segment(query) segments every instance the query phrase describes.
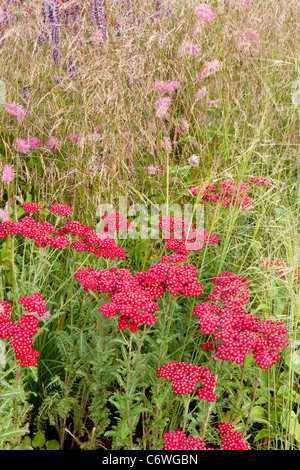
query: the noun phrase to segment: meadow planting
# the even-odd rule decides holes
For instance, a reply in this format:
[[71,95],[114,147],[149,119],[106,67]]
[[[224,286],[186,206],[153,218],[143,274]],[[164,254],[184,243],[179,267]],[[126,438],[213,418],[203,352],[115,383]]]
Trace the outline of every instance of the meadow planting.
[[0,8],[0,450],[200,451],[247,450],[300,450],[300,273],[299,226],[300,204],[299,154],[300,138],[300,6],[298,0],[116,0],[2,0]]

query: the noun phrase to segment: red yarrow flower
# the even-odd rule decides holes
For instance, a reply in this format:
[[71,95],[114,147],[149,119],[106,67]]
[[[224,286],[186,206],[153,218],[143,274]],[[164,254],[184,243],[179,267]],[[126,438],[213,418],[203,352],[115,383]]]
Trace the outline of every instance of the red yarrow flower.
[[221,445],[222,449],[227,450],[250,450],[250,446],[243,438],[241,434],[234,430],[234,426],[229,423],[222,422],[218,426],[219,431],[222,435],[222,441]]
[[104,227],[104,232],[108,234],[111,234],[122,229],[133,229],[132,223],[128,221],[125,217],[120,214],[116,212],[108,214],[107,214],[102,217],[102,218],[106,223]]
[[213,450],[205,447],[203,440],[199,438],[188,437],[183,431],[179,430],[175,432],[171,431],[164,434],[163,438],[165,442],[164,446],[164,450]]
[[263,177],[251,177],[250,180],[252,182],[259,186],[270,186],[270,182],[267,178]]
[[50,209],[49,209],[51,213],[55,214],[59,213],[62,217],[63,216],[69,215],[73,213],[73,208],[71,207],[66,206],[62,204],[56,203],[55,203],[51,205]]
[[24,304],[25,306],[25,310],[32,313],[32,312],[36,313],[40,316],[42,316],[47,312],[46,303],[42,295],[38,293],[35,293],[30,296],[23,296],[19,298],[18,303],[20,304]]
[[[38,351],[31,349],[33,345],[34,341],[32,337],[38,332],[38,325],[39,319],[32,314],[26,315],[22,315],[17,322],[13,322],[10,318],[10,314],[12,310],[10,302],[1,301],[0,304],[0,337],[7,340],[11,339],[10,345],[15,351],[15,357],[19,362],[22,367],[38,366],[37,359],[40,355]],[[31,313],[38,313],[39,316],[43,310],[43,305],[42,296],[39,294],[34,294],[30,297],[20,297],[19,302],[21,304],[25,304],[25,309]]]
[[[156,376],[159,377],[163,377],[167,380],[171,380],[172,384],[172,389],[176,395],[191,394],[197,390],[198,397],[209,402],[214,402],[218,397],[213,391],[216,385],[216,381],[214,376],[211,371],[204,367],[199,367],[187,362],[182,362],[172,361],[172,362],[165,364],[158,369]],[[198,386],[199,382],[202,387]]]
[[33,213],[37,211],[42,209],[42,207],[39,203],[31,202],[26,202],[22,204],[21,203],[22,208],[27,212],[29,213]]

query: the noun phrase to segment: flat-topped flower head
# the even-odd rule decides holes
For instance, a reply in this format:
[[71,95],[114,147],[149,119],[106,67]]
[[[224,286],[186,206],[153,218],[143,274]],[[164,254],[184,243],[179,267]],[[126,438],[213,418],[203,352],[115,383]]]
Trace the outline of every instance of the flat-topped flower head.
[[250,182],[254,183],[259,186],[270,186],[271,183],[270,182],[267,178],[263,177],[251,177],[250,180]]
[[198,397],[209,402],[214,402],[218,397],[213,391],[216,385],[216,379],[210,370],[204,367],[199,367],[187,362],[170,361],[170,363],[166,363],[157,370],[156,377],[162,377],[172,382],[172,389],[176,395],[192,394],[193,392],[197,391]]
[[46,314],[44,310],[44,303],[43,297],[37,293],[29,297],[20,297],[18,303],[24,305],[29,314],[21,315],[18,321],[15,322],[10,319],[10,314],[12,310],[11,303],[4,301],[0,302],[0,338],[10,340],[10,347],[14,348],[15,352],[15,358],[19,363],[21,367],[28,367],[32,366],[37,367],[38,365],[37,359],[40,355],[38,351],[31,349],[33,345],[34,341],[32,337],[38,332],[38,328],[39,318],[35,316],[35,312],[40,316]]
[[188,437],[183,431],[179,430],[175,432],[171,431],[164,434],[163,438],[165,442],[164,445],[164,450],[207,450],[202,439],[198,438]]
[[51,213],[56,214],[60,214],[61,216],[65,216],[69,215],[73,213],[73,208],[59,203],[53,203],[49,209]]
[[133,229],[131,222],[126,219],[122,214],[115,212],[104,215],[101,219],[105,222],[104,231],[107,234],[112,234],[117,231],[124,229]]
[[47,312],[46,303],[42,295],[38,293],[35,293],[30,296],[23,296],[19,298],[18,303],[20,304],[24,304],[25,308],[26,311],[31,313],[33,312],[38,314],[38,316],[42,316]]
[[221,422],[218,426],[219,431],[222,435],[222,439],[221,448],[225,450],[250,450],[250,446],[243,438],[241,434],[234,430],[234,426],[229,423]]
[[24,210],[29,213],[33,213],[37,211],[42,209],[42,207],[39,203],[31,202],[24,202],[26,203],[22,203],[21,205]]
[[163,236],[165,239],[165,234],[172,234],[177,235],[177,238],[182,238],[183,234],[194,228],[193,223],[187,219],[179,216],[163,215],[159,219],[158,227],[163,231]]

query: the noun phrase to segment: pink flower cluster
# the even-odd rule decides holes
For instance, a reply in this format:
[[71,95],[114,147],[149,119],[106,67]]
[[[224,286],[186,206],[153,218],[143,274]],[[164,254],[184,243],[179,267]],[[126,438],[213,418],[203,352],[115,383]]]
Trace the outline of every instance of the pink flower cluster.
[[201,319],[198,323],[201,332],[208,335],[213,334],[213,342],[205,342],[202,350],[213,350],[215,356],[222,360],[233,361],[239,364],[245,361],[246,355],[251,353],[261,369],[267,369],[280,358],[279,352],[290,343],[287,336],[287,329],[282,322],[261,319],[243,310],[243,306],[249,302],[251,293],[249,289],[244,288],[251,282],[244,278],[228,272],[224,272],[212,279],[217,286],[205,300],[222,303],[222,308],[217,305],[212,305],[207,302],[201,303],[195,306],[193,314]]
[[[197,390],[198,397],[209,402],[214,402],[218,397],[213,391],[216,385],[216,381],[212,372],[208,369],[204,367],[199,367],[187,362],[172,361],[161,366],[157,371],[157,377],[163,377],[167,380],[171,380],[172,384],[172,389],[176,395],[192,394],[193,392]],[[198,386],[200,382],[201,387]]]
[[167,242],[166,249],[175,251],[176,253],[186,255],[190,252],[195,251],[201,251],[205,245],[209,245],[215,243],[220,243],[220,237],[215,234],[209,234],[208,230],[193,229],[192,231],[185,234],[182,239],[178,239],[171,235],[165,239]]
[[48,144],[51,150],[55,152],[59,150],[60,146],[60,143],[58,138],[54,136],[53,136],[49,139]]
[[250,285],[250,281],[246,278],[228,271],[224,271],[211,279],[211,282],[217,286],[214,289],[209,295],[206,300],[216,302],[221,301],[224,309],[229,309],[233,312],[238,313],[242,312],[244,305],[250,301],[251,291],[245,288]]
[[26,115],[26,110],[20,105],[14,102],[12,103],[7,103],[5,107],[6,111],[16,117],[17,117],[18,121],[21,123]]
[[178,235],[179,236],[183,236],[185,232],[186,232],[190,229],[194,227],[193,226],[192,222],[180,216],[161,215],[163,216],[160,216],[159,221],[158,227],[163,231],[163,238],[165,233],[173,233]]
[[155,84],[154,85],[154,89],[160,92],[160,93],[164,93],[168,94],[172,93],[177,89],[180,87],[180,83],[177,81],[171,81],[165,82],[167,81],[156,80]]
[[207,77],[216,73],[223,70],[223,65],[219,60],[215,59],[214,61],[205,63],[202,71],[200,72],[199,77],[199,81],[201,82]]
[[23,296],[19,298],[18,302],[19,304],[23,304],[26,311],[30,313],[36,312],[39,316],[44,316],[47,311],[46,304],[46,303],[42,295],[38,293],[35,293],[30,296]]
[[24,202],[26,203],[22,203],[21,205],[24,210],[29,213],[33,213],[37,211],[42,209],[42,207],[39,203],[31,202]]
[[164,434],[163,438],[165,442],[164,446],[164,450],[211,450],[213,449],[206,448],[202,439],[198,438],[195,438],[191,436],[188,437],[183,431],[179,430],[175,432],[171,431]]
[[3,169],[2,177],[1,178],[2,182],[8,183],[12,183],[16,174],[13,168],[14,165],[5,165]]
[[206,87],[203,87],[199,89],[196,94],[196,98],[199,100],[200,100],[205,96],[206,96],[208,91]]
[[19,222],[7,221],[0,224],[0,238],[4,238],[8,235],[16,235],[20,234],[23,236],[34,240],[38,247],[46,247],[48,244],[54,248],[62,249],[65,246],[69,246],[69,240],[65,237],[60,236],[54,237],[53,235],[58,233],[55,227],[49,223],[45,222],[40,223],[35,221],[31,216],[26,216]]
[[163,119],[167,119],[169,115],[169,108],[171,104],[172,100],[170,97],[164,97],[161,99],[157,100],[154,104],[154,106],[156,110],[156,117]]
[[0,337],[7,340],[11,339],[10,345],[15,351],[15,357],[19,362],[21,366],[29,367],[30,366],[38,367],[37,358],[39,356],[39,352],[31,349],[33,345],[34,341],[32,337],[38,332],[38,323],[39,319],[34,315],[43,316],[47,313],[46,303],[41,294],[36,293],[29,297],[20,297],[18,303],[24,305],[28,315],[22,315],[17,322],[13,322],[10,318],[12,308],[10,303],[5,301],[0,302]]
[[39,146],[41,142],[39,139],[30,135],[26,138],[28,139],[23,139],[17,138],[15,142],[15,149],[19,152],[25,154],[32,148],[35,148]]
[[[73,210],[73,208],[57,203],[53,203],[55,204],[52,204],[49,210],[51,213],[55,214],[59,213],[60,215],[65,216],[72,214]],[[33,213],[37,211],[42,209],[42,207],[39,203],[31,202],[26,202],[21,204],[22,207],[25,211],[29,213]]]
[[195,13],[198,18],[203,19],[208,22],[212,22],[214,21],[216,17],[216,13],[206,4],[201,4],[195,8]]
[[243,438],[241,434],[234,430],[234,426],[229,423],[221,422],[218,426],[219,431],[222,435],[222,441],[221,445],[222,449],[227,450],[250,450],[250,446]]
[[[242,210],[249,210],[253,205],[255,201],[248,194],[251,188],[249,183],[242,183],[238,184],[236,180],[223,180],[219,182],[219,189],[213,184],[209,184],[205,183],[200,186],[190,185],[188,189],[196,196],[200,195],[204,201],[220,202],[225,208],[229,209],[230,206],[235,205]],[[259,180],[259,184],[268,185],[268,181],[264,179],[264,184],[260,178]],[[253,181],[251,177],[251,181],[258,185],[257,180]]]

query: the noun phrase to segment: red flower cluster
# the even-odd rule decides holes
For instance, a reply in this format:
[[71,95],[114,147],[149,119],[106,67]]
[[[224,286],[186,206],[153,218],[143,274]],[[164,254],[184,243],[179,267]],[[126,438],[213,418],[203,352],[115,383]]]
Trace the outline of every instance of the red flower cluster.
[[193,229],[193,224],[189,221],[179,216],[162,215],[164,216],[160,216],[158,225],[159,227],[163,232],[163,234],[168,233],[173,233],[182,236],[184,235],[184,233],[192,229]]
[[38,316],[42,316],[47,312],[46,303],[42,295],[38,293],[35,293],[30,296],[23,296],[19,298],[18,303],[24,305],[26,311],[32,313],[34,312],[38,314]]
[[[223,180],[219,182],[219,189],[214,185],[205,183],[201,186],[191,185],[187,188],[195,195],[199,195],[205,201],[220,202],[227,210],[230,206],[235,205],[243,210],[249,210],[254,203],[254,199],[249,196],[248,193],[251,188],[248,183],[239,183],[235,180]],[[260,185],[268,186],[270,184],[266,178],[251,178],[250,182]]]
[[[157,371],[157,377],[163,377],[168,380],[172,380],[172,388],[176,395],[191,394],[197,390],[198,397],[209,402],[214,402],[218,397],[213,391],[216,385],[216,381],[214,376],[211,371],[204,367],[199,367],[187,362],[181,362],[173,361],[163,365]],[[200,389],[197,384],[200,382],[202,386]]]
[[243,438],[241,434],[234,430],[234,426],[229,423],[222,422],[218,426],[219,431],[222,435],[222,441],[221,445],[222,449],[227,450],[250,450],[250,446]]
[[[94,268],[79,269],[75,275],[75,278],[80,281],[84,288],[85,292],[91,290],[95,293],[98,289],[100,293],[118,293],[125,284],[129,285],[129,282],[133,287],[134,281],[134,277],[129,269],[115,268],[114,266],[113,268],[105,269],[97,272]],[[139,283],[135,282],[135,288],[138,288],[138,284]]]
[[51,213],[55,214],[59,213],[61,216],[65,216],[73,213],[73,208],[57,203],[55,203],[51,205],[50,209],[49,209]]
[[201,251],[204,245],[209,245],[213,243],[219,243],[220,239],[218,235],[214,234],[210,235],[208,230],[193,229],[192,231],[183,235],[181,239],[176,238],[172,236],[165,238],[166,242],[167,240],[166,249],[172,250],[179,254],[186,255],[192,251]]
[[102,218],[106,223],[104,227],[104,231],[105,233],[109,233],[111,234],[122,229],[133,229],[131,222],[130,222],[124,217],[120,214],[115,212],[116,213],[105,214]]
[[56,248],[63,248],[63,246],[67,246],[69,243],[68,239],[64,237],[54,237],[52,236],[58,232],[55,227],[49,223],[45,222],[40,223],[35,221],[31,216],[26,216],[19,222],[8,221],[4,222],[0,225],[0,231],[4,232],[6,236],[9,235],[15,235],[20,234],[25,237],[32,239],[40,247],[44,247],[50,245]]
[[[7,340],[11,339],[10,346],[15,349],[15,356],[21,365],[26,367],[33,366],[37,367],[38,365],[36,357],[39,357],[39,352],[31,349],[34,342],[32,338],[38,331],[38,318],[32,314],[26,315],[22,315],[17,322],[13,322],[10,318],[10,314],[12,310],[10,302],[2,301],[0,304],[0,337]],[[34,294],[30,297],[22,297],[18,300],[20,304],[25,304],[25,308],[28,312],[37,313],[40,317],[46,313],[46,304],[41,294]]]
[[209,295],[206,300],[216,302],[221,301],[224,309],[229,309],[233,312],[240,312],[243,310],[243,306],[250,301],[251,291],[248,289],[244,289],[251,283],[247,278],[240,276],[228,271],[225,271],[211,279],[211,282],[216,285],[215,289]]
[[[289,341],[287,337],[287,330],[284,324],[280,322],[268,320],[263,320],[248,313],[233,314],[229,311],[223,310],[220,315],[220,319],[219,328],[214,330],[214,350],[217,357],[224,360],[234,361],[238,364],[244,362],[246,355],[252,353],[255,360],[261,369],[267,369],[281,358],[279,353],[284,347],[289,345]],[[207,344],[204,349],[209,349]]]
[[29,213],[33,213],[43,208],[42,207],[40,204],[33,202],[27,202],[20,205],[22,206],[22,207],[25,211]]
[[160,310],[159,306],[153,300],[146,291],[141,288],[137,278],[127,269],[112,268],[98,272],[91,268],[79,270],[75,275],[76,279],[80,281],[86,292],[90,289],[95,292],[98,291],[102,293],[110,293],[111,303],[105,303],[98,309],[105,316],[115,316],[120,314],[118,321],[118,329],[123,330],[128,327],[133,333],[138,330],[139,324],[150,325],[154,324],[156,320],[155,312]]
[[[47,222],[37,222],[30,216],[26,216],[19,222],[9,221],[5,221],[0,224],[0,239],[5,238],[9,235],[15,235],[20,234],[35,241],[38,247],[45,247],[48,245],[55,249],[61,249],[69,245],[77,251],[84,251],[93,253],[100,257],[115,259],[117,258],[125,259],[125,252],[123,248],[117,246],[115,240],[107,235],[99,234],[94,230],[89,227],[84,225],[77,221],[72,221],[66,222],[64,227],[59,230],[51,224]],[[64,216],[72,212],[72,208],[59,204],[53,204],[50,210],[54,213],[58,212]],[[23,206],[28,211],[33,212],[41,207],[35,203],[24,203]],[[80,239],[70,243],[69,238],[65,235],[79,236]]]
[[161,298],[167,289],[175,296],[179,294],[186,296],[200,296],[203,291],[203,286],[197,279],[198,270],[192,264],[186,264],[186,255],[174,254],[162,257],[159,263],[152,265],[148,271],[140,271],[133,275],[128,269],[110,268],[99,272],[91,268],[83,269],[79,270],[75,275],[76,279],[80,281],[84,288],[85,292],[92,290],[93,292],[110,293],[112,303],[102,305],[99,310],[106,316],[114,316],[120,313],[118,324],[118,328],[123,329],[129,327],[131,331],[137,331],[139,324],[154,324],[156,320],[155,312],[160,310],[155,300]]
[[[265,258],[261,259],[261,268],[265,270],[271,267],[282,268],[286,268],[286,264],[282,260],[278,259],[273,260],[269,258]],[[286,279],[285,272],[284,270],[280,269],[278,269],[277,273],[279,276],[280,277],[285,280]]]
[[221,322],[219,314],[221,313],[221,309],[217,306],[211,305],[208,303],[201,303],[196,305],[193,312],[193,315],[200,317],[200,321],[197,323],[200,327],[200,332],[209,335],[216,332],[220,327]]
[[213,450],[205,447],[203,440],[199,438],[188,437],[183,431],[179,430],[175,432],[171,431],[164,434],[163,438],[165,442],[164,446],[164,450]]
[[243,288],[249,284],[249,280],[240,276],[234,275],[229,272],[225,272],[217,276],[212,280],[217,286],[213,292],[207,297],[207,300],[218,301],[222,301],[222,308],[216,305],[211,305],[207,302],[201,303],[195,306],[193,314],[201,319],[198,323],[201,332],[207,334],[214,334],[213,338],[215,342],[206,342],[203,346],[203,350],[213,350],[216,357],[225,360],[234,361],[238,364],[244,362],[246,355],[252,353],[255,360],[261,369],[267,369],[280,358],[279,351],[289,344],[286,326],[282,323],[277,321],[267,320],[263,320],[247,312],[243,311],[243,305],[249,301],[251,292]]
[[79,221],[71,221],[66,223],[62,233],[72,233],[72,235],[77,235],[81,237],[81,239],[76,241],[71,244],[71,247],[77,251],[81,251],[93,253],[99,257],[114,259],[118,258],[122,259],[126,258],[124,249],[120,247],[116,244],[115,240],[107,235],[101,234],[96,232],[96,230],[92,230],[90,227],[82,225]]
[[250,181],[254,183],[259,186],[270,186],[270,183],[268,179],[263,177],[253,177],[249,179],[251,180]]
[[[188,437],[183,431],[179,430],[175,432],[171,431],[164,434],[163,438],[165,442],[164,446],[164,450],[215,450],[209,447],[205,447],[203,440],[199,438]],[[217,426],[222,436],[221,441],[221,448],[224,450],[251,450],[249,444],[245,441],[240,433],[234,430],[234,426],[229,423],[222,422]]]
[[150,288],[161,286],[158,288],[164,292],[167,288],[175,297],[179,294],[185,296],[198,296],[202,295],[203,289],[203,285],[198,281],[196,276],[198,272],[197,268],[190,264],[177,264],[182,261],[182,255],[178,255],[170,260],[170,257],[164,257],[159,263],[152,265],[148,271],[143,273],[142,282]]

